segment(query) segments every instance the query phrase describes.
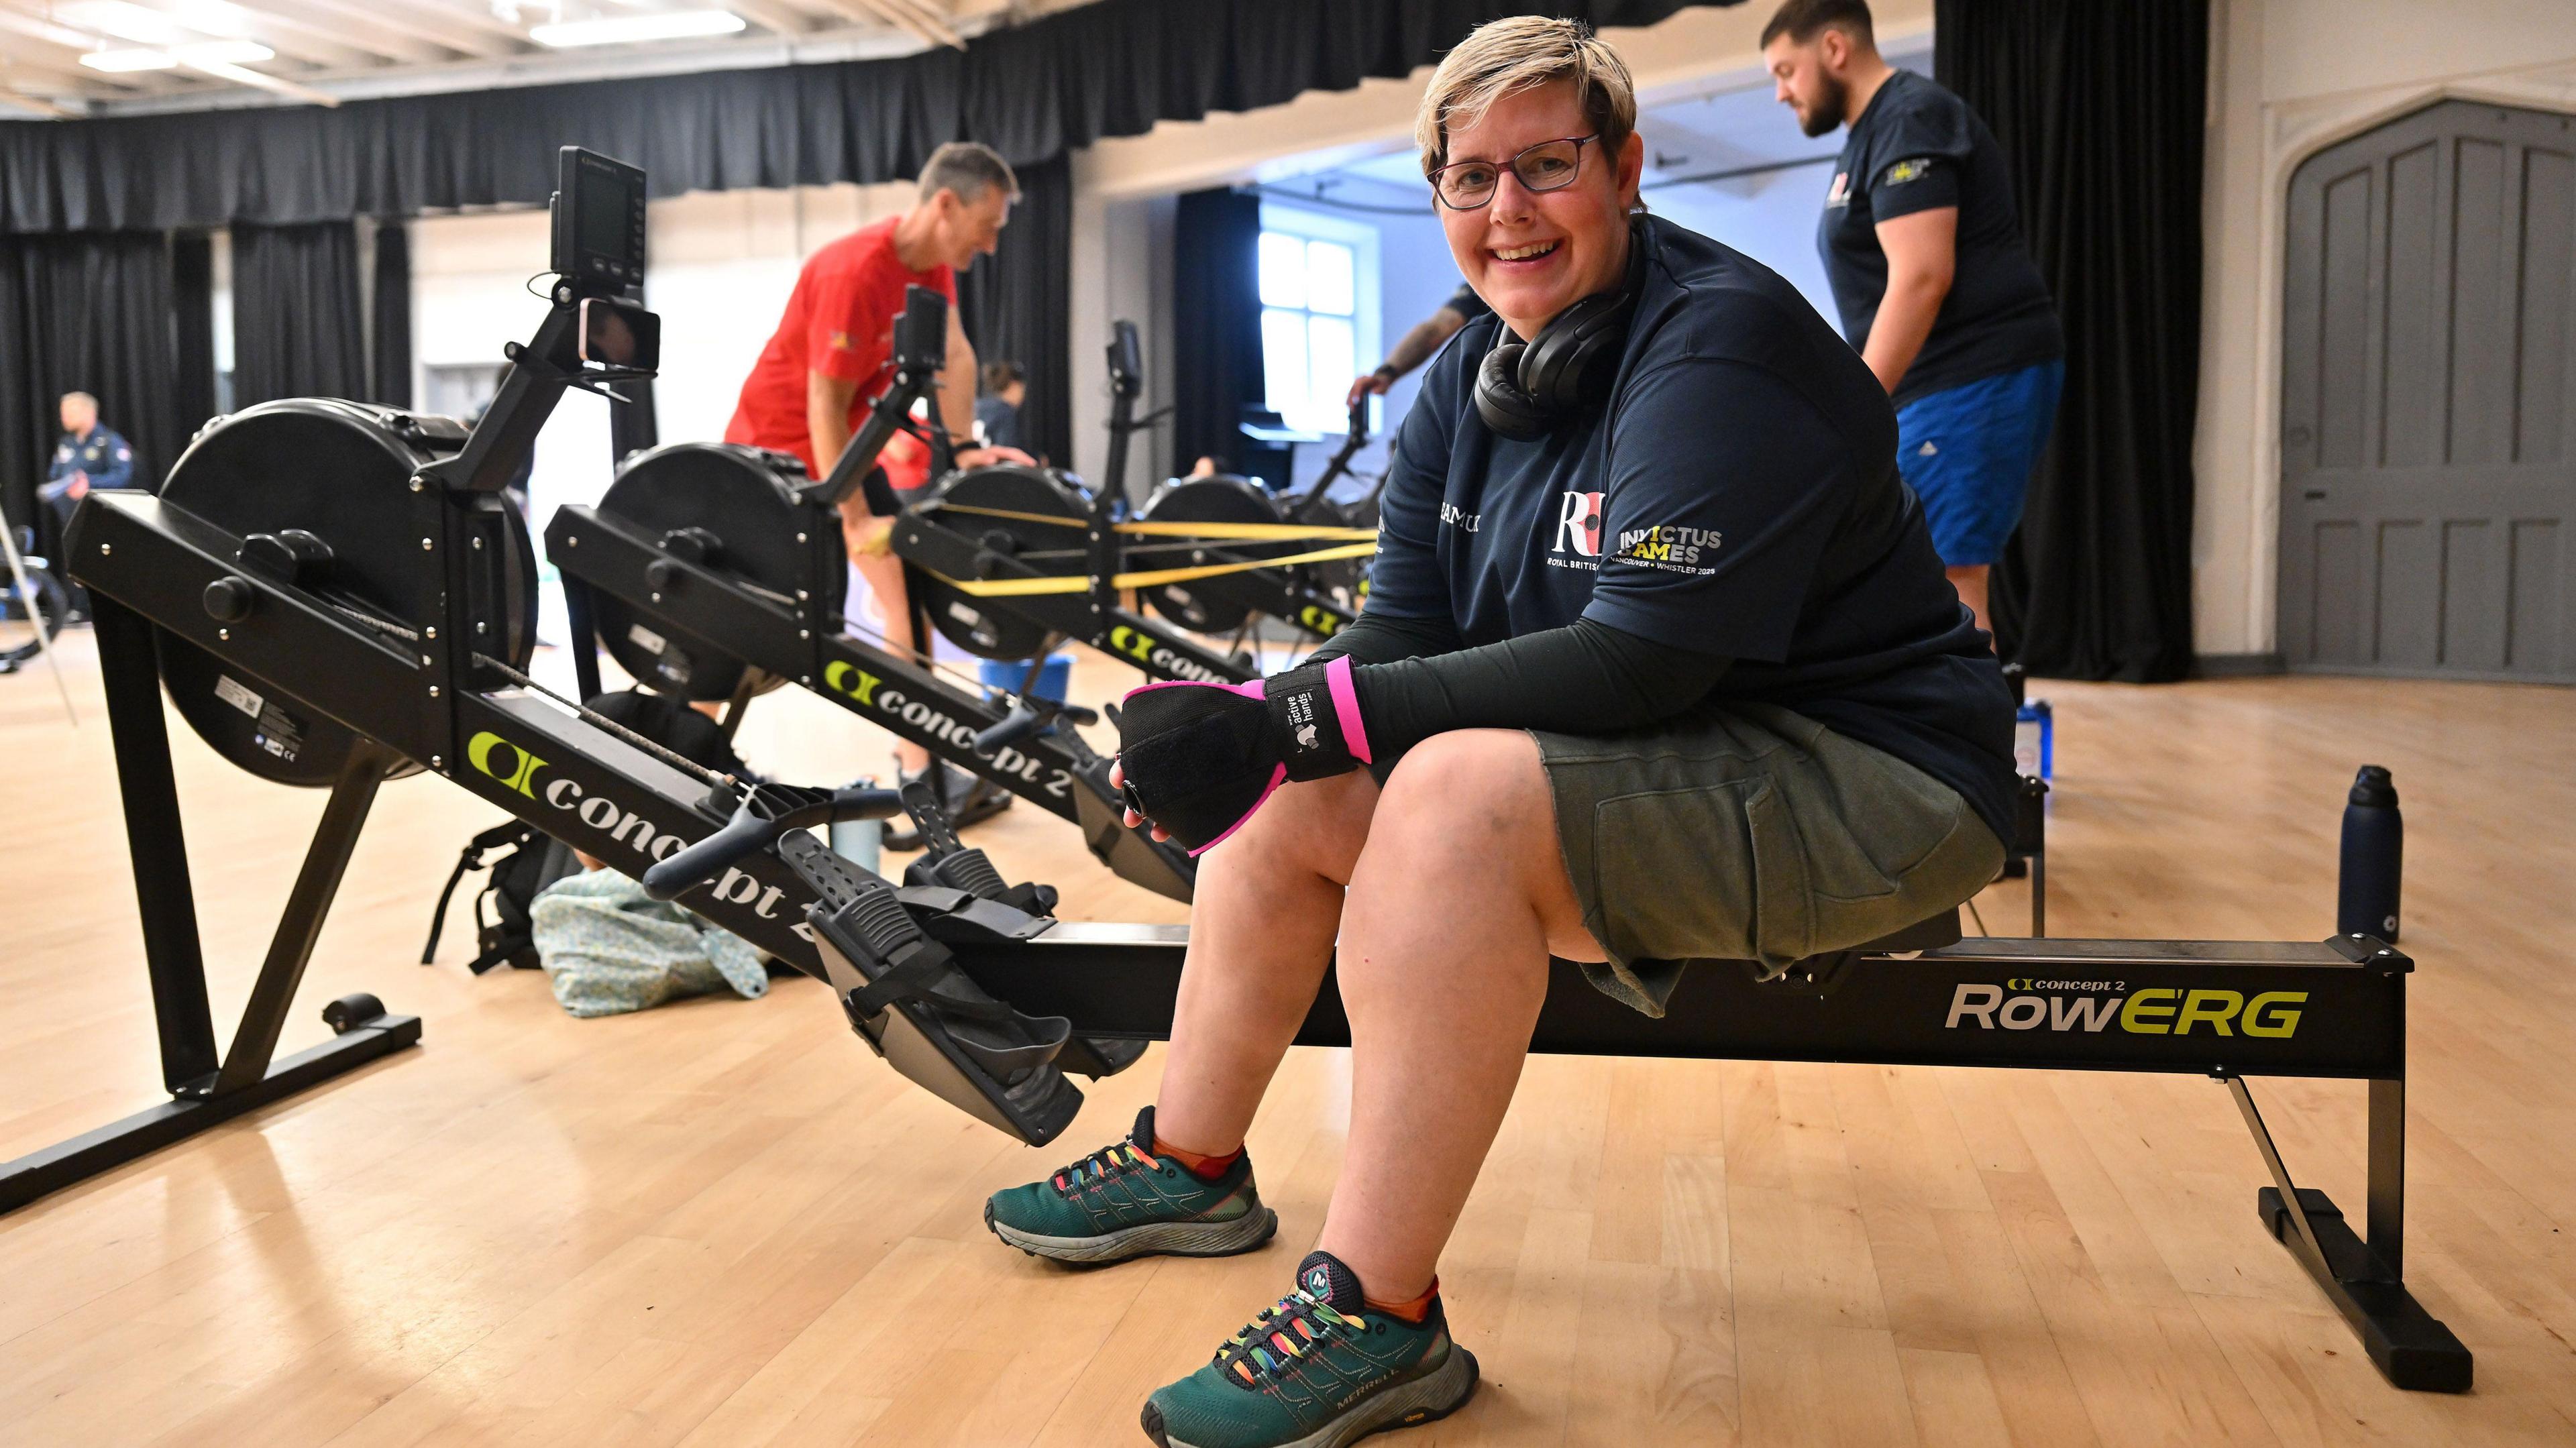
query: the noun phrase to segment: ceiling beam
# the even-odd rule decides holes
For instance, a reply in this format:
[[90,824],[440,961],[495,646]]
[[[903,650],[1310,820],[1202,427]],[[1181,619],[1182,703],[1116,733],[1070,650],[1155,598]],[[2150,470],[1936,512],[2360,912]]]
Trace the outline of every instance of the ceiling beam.
[[548,0],[518,0],[522,16],[518,24],[505,20],[493,12],[492,0],[413,0],[413,8],[434,13],[440,21],[484,33],[524,50],[533,47],[526,34],[528,26],[543,21],[552,11]]
[[0,84],[0,105],[6,105],[26,110],[52,118],[61,119],[75,118],[77,113],[49,101],[14,89],[4,84]]
[[[16,4],[0,3],[0,28],[43,41],[72,52],[75,56],[100,48],[101,44],[99,37],[61,25],[19,9]],[[105,44],[122,46],[125,42],[109,40]]]
[[[219,36],[205,31],[209,39],[238,38],[252,40],[289,59],[324,66],[372,63],[375,53],[344,42],[339,36],[318,32],[283,16],[243,7],[248,22],[231,34]],[[167,0],[128,0],[142,8],[153,10],[192,30],[186,11],[172,7]],[[139,44],[122,40],[109,40],[110,45]],[[28,0],[16,0],[23,7]]]
[[282,96],[328,107],[336,107],[341,103],[337,96],[241,66],[215,61],[182,61],[183,68],[212,77],[272,92]]
[[377,48],[374,38],[388,32],[403,38],[395,42],[414,50],[396,59],[428,61],[448,59],[458,55],[492,59],[526,50],[525,41],[453,20],[447,13],[414,3],[369,5],[348,0],[247,0],[257,10],[298,17],[324,33],[335,35],[347,42]]
[[778,35],[792,39],[803,35],[816,28],[803,13],[788,5],[767,0],[722,0],[723,7],[739,15],[752,24]]
[[378,11],[346,11],[310,0],[249,0],[245,7],[269,30],[298,37],[302,43],[327,45],[335,54],[323,63],[337,67],[383,63],[429,62],[451,58],[455,51],[415,36],[413,27],[398,18],[401,7],[390,3]]
[[935,43],[963,50],[966,44],[964,36],[955,28],[950,14],[945,7],[930,0],[878,0],[884,7],[913,15]]

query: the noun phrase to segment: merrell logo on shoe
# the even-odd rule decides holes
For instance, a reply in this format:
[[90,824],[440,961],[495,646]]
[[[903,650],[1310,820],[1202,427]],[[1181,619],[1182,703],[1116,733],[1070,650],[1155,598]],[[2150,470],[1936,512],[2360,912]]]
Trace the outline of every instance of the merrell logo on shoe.
[[1319,1298],[1330,1298],[1330,1281],[1328,1269],[1319,1265],[1308,1274],[1306,1281],[1307,1290]]

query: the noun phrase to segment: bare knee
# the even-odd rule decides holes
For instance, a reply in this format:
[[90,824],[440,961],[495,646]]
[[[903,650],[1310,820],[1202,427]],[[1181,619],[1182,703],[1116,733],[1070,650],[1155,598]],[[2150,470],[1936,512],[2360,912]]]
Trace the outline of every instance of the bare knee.
[[1367,835],[1379,794],[1375,780],[1363,770],[1328,779],[1283,785],[1230,837],[1203,858],[1201,874],[1223,877],[1272,876],[1289,871],[1317,875],[1347,886]]
[[1527,909],[1534,913],[1556,953],[1596,959],[1558,844],[1553,797],[1535,740],[1524,731],[1481,729],[1438,734],[1414,747],[1395,770],[1380,800],[1354,880],[1355,906],[1359,889],[1408,899],[1438,898],[1443,909]]

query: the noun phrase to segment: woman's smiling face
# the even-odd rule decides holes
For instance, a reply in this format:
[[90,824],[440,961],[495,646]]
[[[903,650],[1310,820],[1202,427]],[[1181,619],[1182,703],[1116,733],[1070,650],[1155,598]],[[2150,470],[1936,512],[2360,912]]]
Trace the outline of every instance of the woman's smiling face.
[[1604,155],[1597,139],[1576,147],[1576,173],[1570,184],[1533,192],[1513,169],[1513,157],[1538,144],[1592,136],[1594,132],[1572,84],[1560,81],[1500,97],[1475,124],[1450,132],[1445,164],[1478,163],[1490,169],[1494,191],[1483,205],[1461,210],[1435,202],[1460,273],[1515,332],[1526,339],[1574,301],[1617,286],[1625,270],[1629,237],[1627,218],[1642,167],[1643,143],[1633,132],[1615,154]]

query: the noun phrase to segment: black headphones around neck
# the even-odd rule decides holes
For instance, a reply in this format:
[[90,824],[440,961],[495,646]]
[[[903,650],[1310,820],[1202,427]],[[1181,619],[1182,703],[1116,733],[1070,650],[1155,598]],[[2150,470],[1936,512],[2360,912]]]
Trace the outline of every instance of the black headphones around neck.
[[1615,380],[1629,326],[1643,285],[1647,240],[1642,220],[1631,224],[1630,253],[1622,286],[1581,299],[1550,320],[1535,338],[1524,345],[1497,316],[1497,341],[1482,360],[1473,389],[1475,409],[1488,428],[1499,436],[1525,441],[1543,437],[1564,415],[1605,401]]

